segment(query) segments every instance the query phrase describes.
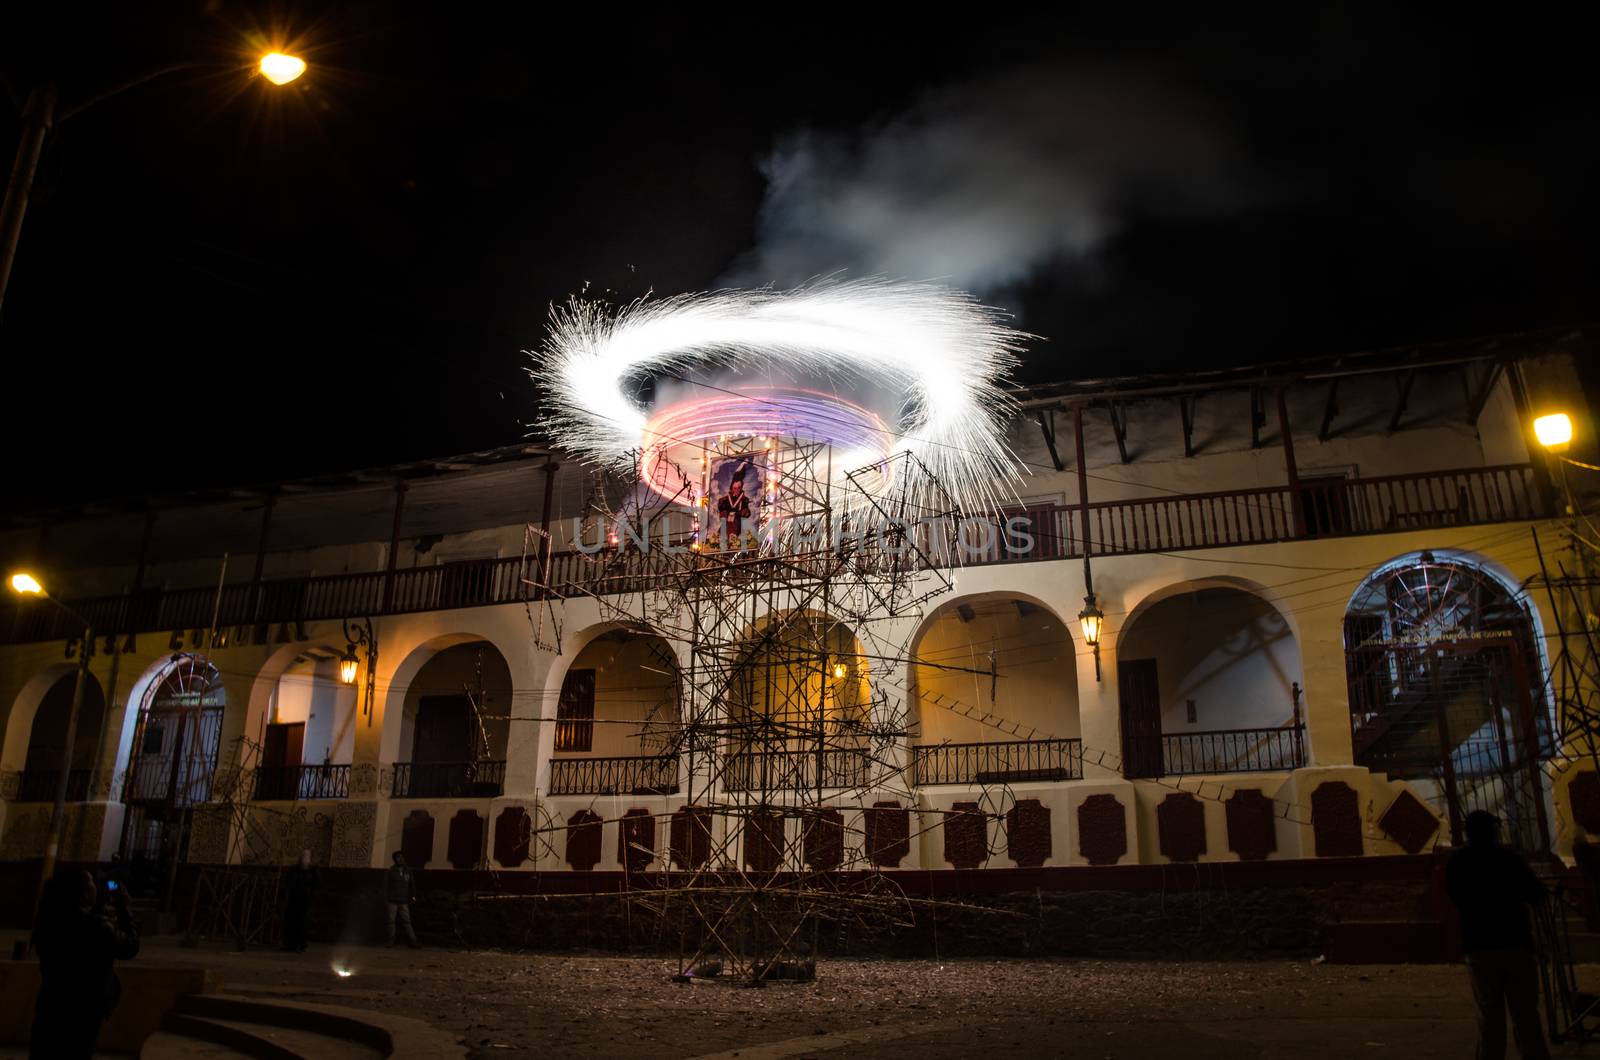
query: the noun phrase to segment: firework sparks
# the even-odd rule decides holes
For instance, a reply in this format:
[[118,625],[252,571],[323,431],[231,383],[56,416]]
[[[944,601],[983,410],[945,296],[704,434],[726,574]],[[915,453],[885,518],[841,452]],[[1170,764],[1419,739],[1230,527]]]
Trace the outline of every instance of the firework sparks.
[[[540,424],[556,443],[593,462],[615,466],[628,464],[638,452],[670,440],[657,436],[667,421],[675,430],[701,434],[675,416],[662,419],[628,395],[626,385],[646,376],[703,378],[709,373],[733,369],[743,377],[764,373],[776,379],[829,378],[845,389],[861,385],[884,387],[897,396],[892,423],[886,424],[885,455],[912,454],[966,511],[984,511],[1012,499],[1022,467],[1005,440],[1006,423],[1015,406],[1002,388],[1026,336],[1002,323],[1002,315],[963,293],[921,283],[859,281],[821,283],[789,291],[724,291],[635,302],[611,314],[602,304],[576,301],[553,311],[550,333],[532,372],[547,397],[547,414]],[[846,416],[858,433],[836,439],[829,434],[842,419],[830,410],[799,404],[779,422],[772,417],[772,399],[749,393],[749,434],[758,435],[780,429],[857,449],[862,416]],[[728,399],[706,404],[725,417],[746,391],[731,387],[709,396]]]

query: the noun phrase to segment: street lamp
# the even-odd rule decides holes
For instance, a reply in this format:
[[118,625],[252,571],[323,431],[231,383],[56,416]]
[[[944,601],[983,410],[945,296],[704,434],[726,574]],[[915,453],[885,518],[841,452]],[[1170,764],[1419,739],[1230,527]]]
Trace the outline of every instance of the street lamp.
[[372,724],[375,693],[375,679],[378,650],[376,638],[370,618],[364,618],[355,623],[346,618],[342,623],[348,647],[339,660],[339,674],[342,684],[353,687],[356,683],[361,659],[357,648],[365,646],[366,679],[364,691],[363,713],[367,716],[369,728]]
[[1572,419],[1565,413],[1559,412],[1541,416],[1535,419],[1533,425],[1535,435],[1540,444],[1552,453],[1559,454],[1564,452],[1569,448],[1573,435]]
[[[0,209],[0,306],[4,300],[19,241],[24,215],[38,163],[48,136],[54,128],[97,103],[169,73],[213,66],[208,63],[186,62],[156,69],[70,107],[60,108],[55,84],[38,85],[30,91],[22,111],[22,129],[13,166]],[[283,86],[300,78],[308,68],[304,59],[287,53],[271,52],[261,56],[256,67],[266,81],[275,86]]]
[[[38,896],[42,896],[43,884],[54,874],[59,847],[76,735],[77,721],[83,697],[93,639],[90,623],[81,615],[49,594],[33,574],[18,571],[8,580],[14,592],[47,600],[82,626],[82,640],[65,733],[61,764],[57,781],[48,839],[42,862]],[[91,762],[91,771],[99,766]]]
[[301,57],[278,52],[272,52],[262,56],[258,65],[259,72],[272,84],[280,86],[290,83],[303,75],[307,67],[306,62]]
[[1096,597],[1091,587],[1085,598],[1085,607],[1077,614],[1085,643],[1093,649],[1097,680],[1101,679],[1101,668],[1099,644],[1103,627],[1104,614],[1097,604]]

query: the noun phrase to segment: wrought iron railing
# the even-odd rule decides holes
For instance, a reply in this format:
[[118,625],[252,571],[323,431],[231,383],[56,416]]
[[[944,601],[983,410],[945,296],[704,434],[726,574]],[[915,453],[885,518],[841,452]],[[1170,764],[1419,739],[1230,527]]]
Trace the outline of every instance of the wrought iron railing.
[[913,747],[913,778],[916,785],[1007,783],[1082,779],[1082,745],[1079,739],[1048,739],[1042,740],[929,745]]
[[575,794],[676,794],[679,787],[677,757],[673,755],[608,757],[556,758],[551,761],[550,793],[554,795]]
[[253,798],[257,801],[339,799],[348,797],[350,764],[305,764],[296,766],[258,768],[255,772]]
[[1304,729],[1293,725],[1284,727],[1204,731],[1162,735],[1163,772],[1166,776],[1284,771],[1303,767],[1306,763]]
[[768,752],[740,752],[727,757],[722,781],[723,787],[730,791],[778,791],[820,788],[843,789],[864,788],[871,782],[871,760],[864,750],[830,749],[821,751],[807,750]]
[[[23,771],[20,775],[16,802],[54,802],[61,774],[59,769],[32,769]],[[89,796],[91,770],[75,768],[69,771],[66,795],[66,801],[86,801]]]
[[470,762],[402,762],[393,764],[392,798],[465,798],[496,797],[502,793],[505,769],[505,760]]
[[[1182,494],[1033,507],[1004,513],[986,528],[968,524],[961,532],[965,547],[957,550],[952,528],[922,527],[916,532],[920,553],[863,552],[860,563],[900,563],[920,554],[927,563],[977,565],[1082,557],[1085,547],[1083,523],[1087,515],[1089,553],[1097,556],[1208,548],[1541,518],[1552,514],[1530,464],[1520,464],[1424,473],[1303,483],[1297,492],[1286,485],[1198,494]],[[219,598],[215,587],[170,590],[144,589],[134,595],[69,600],[95,630],[129,633],[210,627],[214,610],[221,628],[427,611],[519,602],[528,596],[530,581],[600,595],[646,589],[680,573],[681,555],[606,552],[592,554],[570,551],[551,555],[548,569],[533,577],[532,559],[517,556],[402,569],[226,585]],[[21,601],[0,612],[0,638],[12,643],[78,637],[82,626],[60,610],[36,601]],[[706,565],[734,563],[728,557],[700,556]]]

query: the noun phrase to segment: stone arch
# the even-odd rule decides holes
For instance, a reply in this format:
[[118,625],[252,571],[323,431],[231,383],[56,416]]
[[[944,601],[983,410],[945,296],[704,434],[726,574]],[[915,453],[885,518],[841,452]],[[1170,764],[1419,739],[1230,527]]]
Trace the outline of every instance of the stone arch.
[[[27,728],[16,735],[22,760],[12,768],[11,739],[7,741],[7,767],[21,772],[19,797],[26,801],[52,801],[65,749],[65,736],[77,679],[77,666],[68,664],[49,668],[37,677],[44,680],[30,681],[19,695],[8,728],[21,727],[18,714],[27,713]],[[68,793],[69,800],[81,800],[89,796],[102,723],[106,715],[106,700],[100,683],[93,673],[85,673],[73,742]]]
[[1353,593],[1342,618],[1354,763],[1414,783],[1426,798],[1449,807],[1453,835],[1460,840],[1462,818],[1473,809],[1490,809],[1503,818],[1507,841],[1528,849],[1542,848],[1549,838],[1538,761],[1552,752],[1557,738],[1545,686],[1539,616],[1512,579],[1479,557],[1446,549],[1408,553],[1376,568]]
[[[913,633],[906,677],[913,741],[920,744],[1001,742],[1028,739],[1077,739],[1080,734],[1076,647],[1071,624],[1044,600],[1026,593],[998,590],[962,596],[945,602],[928,614]],[[963,707],[978,707],[1008,721],[1005,729],[976,722]],[[990,671],[989,652],[995,652],[994,667]]]
[[[845,620],[813,608],[762,614],[745,629],[742,642],[747,650],[729,677],[738,685],[729,696],[730,718],[768,718],[803,725],[811,722],[813,703],[822,705],[825,729],[836,750],[864,741],[872,694],[872,664],[855,629]],[[736,749],[745,742],[736,737],[731,744]]]
[[384,763],[409,760],[411,728],[406,721],[407,700],[420,690],[417,682],[424,669],[444,652],[480,643],[492,650],[506,670],[505,706],[509,709],[511,698],[518,690],[510,681],[510,674],[522,672],[515,664],[522,661],[518,649],[526,646],[509,642],[506,637],[493,633],[448,628],[441,622],[386,622],[378,628],[379,654],[375,710],[381,710],[381,715],[374,723],[381,726],[379,742],[380,760]]
[[6,722],[3,745],[0,745],[0,769],[7,773],[19,773],[25,768],[34,719],[46,696],[62,678],[70,676],[78,666],[75,662],[63,662],[48,666],[36,673],[25,682],[12,703]]
[[446,634],[414,647],[397,666],[388,690],[382,743],[393,748],[394,774],[391,791],[397,797],[476,797],[497,795],[503,788],[514,690],[509,659],[491,639],[464,634]]
[[[682,696],[682,660],[679,646],[648,624],[605,621],[593,624],[563,638],[563,652],[547,673],[540,710],[543,717],[558,718],[572,675],[583,670],[595,671],[591,692],[593,724],[586,750],[580,738],[563,745],[562,736],[582,737],[581,723],[562,730],[558,723],[552,745],[554,755],[628,756],[658,754],[666,750],[681,721]],[[574,693],[583,693],[574,680]]]
[[[260,742],[265,725],[274,723],[284,680],[309,667],[315,671],[319,665],[324,669],[315,676],[321,680],[337,683],[337,658],[344,650],[344,643],[336,638],[320,637],[313,641],[281,645],[259,666],[251,683],[246,704],[243,732],[250,740]],[[339,710],[359,707],[358,686],[353,688],[339,685],[340,701],[336,704]],[[335,757],[334,761],[350,761],[347,752],[343,758]],[[306,755],[311,755],[311,743],[308,737]],[[348,708],[344,700],[351,701]]]
[[[1294,620],[1272,599],[1273,594],[1255,582],[1235,577],[1213,577],[1166,584],[1143,595],[1118,628],[1115,648],[1120,696],[1123,672],[1135,664],[1152,665],[1159,694],[1160,732],[1175,734],[1277,729],[1291,722],[1297,705],[1295,687],[1303,684],[1300,641]],[[1219,763],[1209,748],[1196,761],[1206,772]],[[1135,704],[1122,704],[1125,719]],[[1173,772],[1191,771],[1181,766]]]

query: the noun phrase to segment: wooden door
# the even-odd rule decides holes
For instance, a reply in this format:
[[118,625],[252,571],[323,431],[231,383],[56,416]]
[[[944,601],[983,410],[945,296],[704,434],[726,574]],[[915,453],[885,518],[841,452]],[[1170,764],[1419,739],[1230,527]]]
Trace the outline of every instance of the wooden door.
[[1160,777],[1163,773],[1161,711],[1157,666],[1154,659],[1121,660],[1118,665],[1120,714],[1122,735],[1124,775],[1130,778]]
[[422,763],[462,763],[474,760],[470,703],[465,696],[446,695],[442,696],[424,696],[420,698],[414,732],[412,761]]
[[257,797],[267,799],[292,799],[296,797],[303,747],[304,723],[269,724],[265,731],[260,775],[257,785]]

